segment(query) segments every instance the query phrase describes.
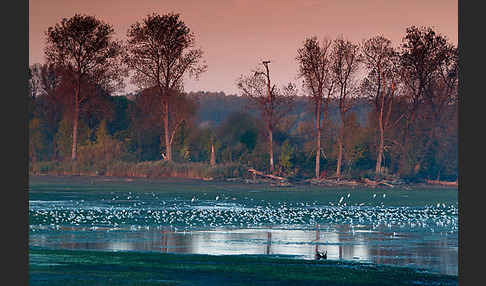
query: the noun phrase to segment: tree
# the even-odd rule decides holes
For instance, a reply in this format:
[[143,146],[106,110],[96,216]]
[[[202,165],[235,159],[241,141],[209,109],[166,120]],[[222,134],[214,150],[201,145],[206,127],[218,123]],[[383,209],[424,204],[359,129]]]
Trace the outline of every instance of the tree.
[[382,164],[384,153],[385,130],[389,127],[393,101],[398,82],[397,75],[397,54],[391,45],[391,41],[383,36],[375,36],[363,42],[362,47],[363,61],[368,72],[362,83],[362,92],[368,96],[374,107],[374,110],[378,125],[377,128],[379,132],[379,139],[375,171],[376,175],[382,174]]
[[111,25],[107,24],[93,16],[76,14],[70,18],[63,18],[60,23],[48,28],[46,33],[47,41],[45,52],[47,63],[56,66],[61,67],[65,72],[70,74],[70,78],[73,84],[74,104],[74,115],[72,137],[72,145],[71,160],[75,162],[76,158],[79,114],[80,104],[82,103],[81,84],[88,82],[102,86],[107,90],[121,86],[122,82],[122,70],[117,62],[121,51],[119,42],[112,39],[114,31]]
[[[430,89],[425,93],[423,110],[420,113],[420,118],[428,124],[426,132],[424,148],[419,151],[420,156],[418,162],[419,167],[424,165],[426,158],[425,154],[432,151],[428,149],[437,150],[441,147],[435,147],[434,145],[448,148],[443,143],[448,141],[450,126],[454,126],[457,117],[458,83],[458,50],[454,47],[450,46],[449,50],[446,53],[446,58],[442,61],[438,71],[435,75],[430,85]],[[436,174],[430,174],[432,170],[427,170],[431,176]],[[441,158],[433,160],[439,162]],[[436,173],[440,174],[440,168]],[[436,155],[441,152],[435,151]]]
[[[237,162],[239,161],[244,164],[249,164],[247,154],[254,153],[259,141],[260,129],[264,129],[262,127],[254,117],[246,113],[237,112],[233,112],[217,127],[215,134],[218,139],[216,142],[221,142],[221,148],[219,152],[222,162]],[[205,152],[209,151],[208,144],[205,144],[204,148]],[[210,142],[210,136],[206,136],[209,138],[206,141]]]
[[[137,120],[143,123],[144,128],[160,128],[161,124],[160,118],[164,116],[164,111],[162,102],[164,99],[160,96],[156,87],[144,89],[136,98],[136,105],[139,112],[136,116],[134,113],[134,117],[139,116]],[[169,135],[169,145],[173,147],[174,140],[180,130],[180,127],[187,123],[194,118],[197,110],[197,102],[192,98],[184,94],[176,94],[168,98],[168,102],[172,108],[169,111],[169,115],[171,119],[172,127],[171,132]],[[163,150],[166,145],[162,143],[159,150]],[[161,152],[162,157],[166,156],[167,152]],[[162,137],[162,132],[158,132],[161,134],[161,138],[160,143],[164,141]]]
[[368,145],[366,143],[366,139],[367,133],[365,128],[361,127],[358,121],[357,116],[355,112],[350,112],[346,116],[346,129],[344,134],[343,143],[343,160],[347,166],[347,171],[349,175],[352,175],[352,171],[351,168],[354,167],[354,171],[362,171],[362,167],[367,167]]
[[330,98],[334,91],[335,84],[330,70],[331,66],[330,58],[332,41],[325,39],[320,44],[316,37],[312,37],[304,40],[304,46],[297,51],[298,54],[296,58],[299,64],[299,77],[303,79],[303,86],[310,94],[310,98],[314,104],[315,128],[317,132],[316,137],[316,149],[315,172],[316,179],[320,177],[321,138],[322,127],[321,122],[322,113],[325,121]]
[[291,170],[293,166],[294,165],[293,160],[295,156],[295,148],[293,147],[288,139],[286,139],[283,143],[281,147],[280,157],[279,164],[283,169],[283,171],[287,173],[291,173]]
[[46,129],[42,121],[39,118],[35,117],[29,120],[29,158],[31,162],[40,161],[42,154],[43,154],[47,144]]
[[346,114],[350,109],[352,105],[351,97],[353,96],[354,91],[354,84],[353,79],[358,69],[360,60],[359,47],[351,42],[340,37],[333,42],[331,58],[331,67],[332,76],[336,86],[338,99],[341,124],[338,136],[338,152],[336,172],[336,176],[340,177],[341,173],[341,169],[343,149],[344,134],[346,119]]
[[[417,127],[416,123],[422,124],[423,122],[416,122],[420,114],[427,116],[429,112],[421,112],[421,107],[426,107],[439,106],[431,98],[435,97],[438,79],[443,75],[447,75],[446,79],[452,75],[449,87],[453,88],[449,90],[454,92],[455,86],[455,81],[454,79],[457,75],[457,65],[453,63],[457,55],[457,50],[449,43],[445,37],[436,33],[431,27],[419,27],[412,26],[406,29],[406,34],[400,49],[399,59],[401,80],[405,86],[408,102],[408,109],[405,115],[406,119],[405,129],[403,133],[403,146],[407,153],[403,158],[404,162],[414,161],[413,172],[415,173],[419,172],[421,167],[421,161],[423,157],[418,150],[412,150],[410,143],[411,136],[409,136],[412,128]],[[432,140],[435,128],[432,126],[426,136]],[[428,147],[430,140],[428,140],[421,145]],[[444,72],[447,70],[451,72]]]
[[140,22],[131,25],[127,33],[127,41],[125,47],[124,61],[133,73],[132,81],[141,88],[155,88],[158,95],[162,100],[164,132],[166,151],[166,159],[172,162],[172,154],[170,136],[177,125],[170,127],[170,98],[179,94],[183,89],[183,77],[187,74],[196,78],[207,69],[206,64],[200,64],[203,53],[201,49],[194,48],[195,42],[194,35],[177,14],[166,14],[161,16],[155,13],[148,16]]
[[[70,157],[73,138],[72,137],[73,133],[72,132],[72,119],[66,116],[59,122],[59,126],[56,134],[55,135],[55,148],[54,152],[56,157],[60,156],[59,157],[65,160]],[[79,145],[83,145],[88,144],[90,131],[87,125],[80,119],[79,124],[78,137]]]
[[255,104],[261,112],[261,116],[265,123],[268,140],[268,148],[270,167],[270,173],[274,172],[273,132],[276,127],[284,115],[288,113],[292,107],[293,100],[296,95],[296,91],[295,86],[290,83],[286,86],[283,87],[282,91],[275,87],[277,85],[271,85],[268,65],[269,61],[263,61],[263,65],[265,66],[265,72],[257,68],[252,75],[246,76],[242,76],[238,79],[237,84],[238,88],[242,91],[242,95],[248,97],[251,103]]

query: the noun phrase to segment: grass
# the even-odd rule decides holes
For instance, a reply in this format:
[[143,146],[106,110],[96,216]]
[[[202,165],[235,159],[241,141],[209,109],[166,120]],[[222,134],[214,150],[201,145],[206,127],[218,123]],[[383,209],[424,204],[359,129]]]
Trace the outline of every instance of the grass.
[[95,176],[99,175],[123,177],[162,178],[170,177],[196,179],[212,178],[217,179],[233,177],[248,177],[249,173],[244,166],[234,163],[218,164],[212,167],[205,163],[182,163],[162,161],[148,161],[135,163],[133,162],[113,161],[109,162],[99,162],[94,165],[87,165],[79,163],[73,167],[73,163],[69,161],[50,161],[48,162],[41,162],[31,163],[29,167],[29,173],[33,175],[82,175]]
[[65,286],[74,285],[412,285],[416,284],[425,285],[457,285],[457,276],[450,276],[420,272],[406,267],[380,266],[351,262],[329,261],[313,261],[261,256],[249,256],[245,255],[231,256],[191,255],[130,252],[81,251],[33,249],[29,249],[29,285],[61,285]]

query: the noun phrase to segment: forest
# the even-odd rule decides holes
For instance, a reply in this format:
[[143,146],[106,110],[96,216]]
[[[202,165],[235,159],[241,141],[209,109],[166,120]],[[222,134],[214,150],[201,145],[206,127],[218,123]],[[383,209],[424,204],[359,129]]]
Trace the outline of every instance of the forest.
[[[29,66],[28,119],[29,123],[29,174],[67,174],[144,177],[227,178],[249,178],[249,169],[296,180],[315,178],[369,179],[396,178],[409,182],[431,180],[458,181],[458,49],[445,37],[430,27],[409,27],[404,32],[402,42],[397,46],[380,34],[355,43],[342,36],[333,39],[317,36],[303,38],[301,48],[295,51],[295,69],[299,75],[299,83],[272,83],[271,63],[267,61],[257,64],[254,70],[241,71],[242,76],[234,81],[240,93],[232,95],[212,91],[184,92],[184,77],[196,78],[207,70],[203,51],[195,47],[196,37],[178,14],[159,15],[154,13],[129,27],[124,41],[116,39],[112,26],[93,16],[77,14],[60,22],[46,31],[45,62]],[[138,87],[137,91],[126,94],[120,93],[128,80]]]

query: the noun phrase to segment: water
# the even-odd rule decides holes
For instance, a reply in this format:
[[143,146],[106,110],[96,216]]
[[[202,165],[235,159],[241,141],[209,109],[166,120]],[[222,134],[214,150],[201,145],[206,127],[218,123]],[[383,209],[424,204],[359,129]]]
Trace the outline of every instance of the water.
[[458,254],[458,213],[456,197],[442,193],[436,190],[420,192],[392,190],[387,192],[376,190],[280,190],[276,191],[264,190],[257,186],[236,186],[220,184],[200,186],[192,184],[182,185],[174,183],[166,185],[148,184],[133,184],[115,185],[108,183],[93,185],[83,184],[32,184],[29,194],[29,245],[49,248],[124,251],[140,251],[220,255],[239,254],[255,254],[293,257],[301,259],[315,259],[316,251],[328,253],[328,260],[347,260],[414,267],[437,273],[457,275]]

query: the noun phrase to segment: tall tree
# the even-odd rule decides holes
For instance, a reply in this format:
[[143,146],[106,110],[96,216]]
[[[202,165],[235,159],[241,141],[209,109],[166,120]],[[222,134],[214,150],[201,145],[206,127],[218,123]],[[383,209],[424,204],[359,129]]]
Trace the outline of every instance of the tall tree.
[[385,130],[389,127],[393,101],[398,82],[397,75],[397,53],[391,45],[391,41],[383,36],[375,36],[363,42],[362,49],[363,61],[368,72],[362,83],[362,92],[368,96],[374,107],[374,110],[378,125],[379,139],[375,171],[377,175],[382,174],[382,164],[384,153]]
[[433,144],[438,144],[442,141],[447,139],[442,136],[448,133],[447,130],[453,121],[457,120],[457,114],[456,112],[458,96],[458,50],[450,44],[446,51],[446,56],[440,65],[438,70],[425,94],[424,101],[424,106],[420,116],[421,120],[429,122],[425,139],[424,149],[419,150],[419,156],[418,165],[422,166],[426,158],[425,152],[430,152],[429,148],[433,148]]
[[309,93],[314,106],[316,137],[316,148],[315,173],[316,179],[320,177],[321,138],[321,132],[323,127],[320,121],[323,113],[325,122],[331,96],[334,92],[335,84],[332,77],[331,70],[331,47],[332,41],[328,39],[324,39],[321,44],[316,37],[306,38],[303,48],[298,49],[296,59],[299,65],[299,77],[303,79],[303,86]]
[[179,95],[183,88],[183,77],[187,74],[196,78],[208,67],[201,63],[203,53],[201,49],[195,47],[195,36],[180,18],[178,13],[161,15],[155,14],[149,15],[141,21],[131,25],[127,33],[127,41],[125,48],[124,60],[133,74],[132,81],[141,88],[156,88],[158,94],[162,99],[163,118],[166,153],[166,159],[172,162],[172,152],[170,138],[175,126],[170,126],[170,97]]
[[331,57],[332,61],[331,65],[332,77],[335,82],[337,91],[336,95],[338,100],[341,123],[338,136],[338,152],[336,172],[336,176],[340,178],[341,171],[343,148],[344,134],[346,119],[346,114],[350,109],[352,105],[352,97],[355,93],[354,78],[358,70],[360,61],[359,46],[341,37],[334,40],[333,44]]
[[260,109],[262,118],[264,120],[268,139],[268,146],[270,169],[270,173],[274,172],[273,132],[276,127],[282,118],[284,116],[291,110],[293,101],[296,95],[296,90],[294,85],[290,83],[281,90],[276,87],[276,85],[271,85],[269,70],[268,65],[269,61],[264,61],[262,62],[265,67],[265,72],[258,68],[257,68],[252,75],[246,76],[242,76],[238,79],[237,84],[243,95],[249,98],[251,103],[255,104]]
[[107,90],[121,86],[122,82],[122,73],[118,61],[121,50],[119,42],[113,39],[114,31],[113,27],[107,24],[93,16],[76,14],[70,18],[63,18],[60,23],[48,28],[46,33],[47,41],[45,52],[47,63],[60,67],[71,75],[74,99],[74,114],[72,138],[72,143],[71,160],[76,161],[78,127],[80,104],[82,100],[81,89],[81,85],[86,82],[102,86]]
[[[412,172],[416,173],[421,169],[420,159],[411,160],[412,153],[418,153],[410,148],[409,141],[411,139],[410,130],[415,125],[421,107],[427,106],[426,101],[434,92],[435,83],[441,72],[443,67],[447,66],[448,61],[454,53],[454,49],[444,36],[437,33],[430,27],[418,27],[412,26],[406,29],[406,35],[404,36],[400,50],[400,70],[401,80],[405,86],[408,99],[408,110],[406,114],[406,125],[403,134],[403,145],[406,150],[411,151],[411,154],[404,154],[403,161],[415,161]],[[433,129],[430,130],[429,139],[433,134]],[[413,156],[420,158],[421,156]],[[432,102],[428,101],[429,105]]]

